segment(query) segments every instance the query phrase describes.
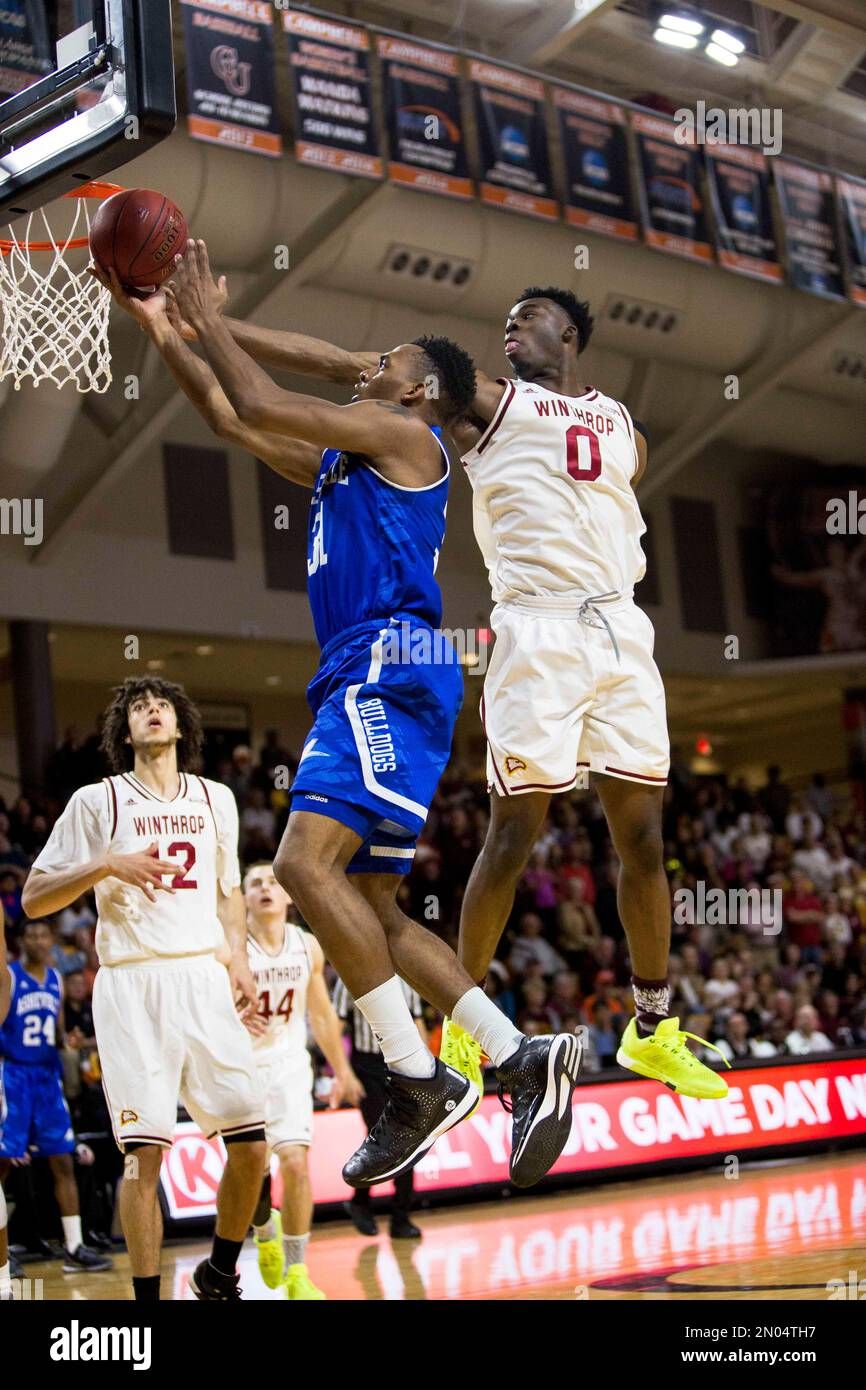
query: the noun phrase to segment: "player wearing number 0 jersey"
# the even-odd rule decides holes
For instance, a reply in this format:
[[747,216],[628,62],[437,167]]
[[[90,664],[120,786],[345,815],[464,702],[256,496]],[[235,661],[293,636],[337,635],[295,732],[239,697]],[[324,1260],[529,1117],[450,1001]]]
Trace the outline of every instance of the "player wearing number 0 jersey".
[[206,1134],[220,1133],[228,1148],[227,1179],[220,1188],[214,1253],[196,1269],[191,1283],[198,1298],[224,1302],[239,1297],[236,1262],[254,1207],[264,1155],[263,1099],[250,1040],[234,1006],[232,983],[250,1008],[257,996],[247,963],[237,850],[238,818],[229,789],[193,774],[203,738],[200,715],[181,687],[161,680],[131,678],[118,688],[104,720],[103,749],[117,774],[74,793],[24,885],[23,904],[28,915],[58,911],[86,890],[95,889],[98,913],[96,941],[100,964],[94,986],[93,1011],[104,1085],[116,1141],[125,1154],[134,1151],[135,1181],[122,1184],[121,1216],[131,1260],[136,1297],[158,1299],[161,1226],[157,1194],[161,1153],[172,1144],[178,1097]]
[[261,1275],[268,1288],[283,1285],[289,1300],[313,1300],[325,1297],[308,1276],[305,1254],[312,1224],[313,1205],[309,1171],[309,1152],[313,1131],[313,1075],[308,1043],[308,1022],[314,1039],[335,1073],[330,1100],[334,1108],[344,1099],[357,1104],[363,1091],[343,1051],[341,1027],[324,982],[324,954],[314,937],[286,919],[292,902],[276,880],[271,862],[252,865],[244,876],[244,895],[247,913],[249,965],[259,992],[258,1012],[247,1019],[265,1099],[266,1136],[269,1150],[279,1165],[283,1191],[282,1211],[271,1210],[270,1168],[266,1173],[253,1223]]
[[[592,773],[621,864],[618,903],[629,944],[636,1015],[625,1031],[618,1062],[690,1096],[715,1097],[726,1094],[726,1082],[696,1059],[669,1008],[670,896],[662,858],[661,809],[669,762],[664,690],[653,656],[654,632],[651,621],[634,602],[634,588],[646,568],[640,542],[645,529],[634,491],[646,465],[647,442],[622,404],[582,381],[578,360],[593,331],[589,305],[554,287],[525,289],[507,316],[504,347],[515,377],[480,380],[470,415],[456,430],[473,493],[475,530],[491,581],[496,642],[480,707],[488,744],[488,779],[493,794],[489,834],[466,890],[460,926],[460,957],[475,979],[485,976],[513,904],[515,888],[555,794],[568,792]],[[476,1043],[451,1022],[444,1029],[442,1055],[452,1065],[477,1081],[481,1066]]]

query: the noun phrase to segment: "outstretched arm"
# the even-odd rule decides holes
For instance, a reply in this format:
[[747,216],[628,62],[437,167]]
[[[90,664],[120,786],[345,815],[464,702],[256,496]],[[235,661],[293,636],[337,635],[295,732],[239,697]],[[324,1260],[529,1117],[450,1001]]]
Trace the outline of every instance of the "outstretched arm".
[[[266,432],[242,423],[227,398],[211,368],[192,351],[185,340],[185,326],[174,306],[161,291],[141,301],[125,294],[114,271],[108,278],[96,266],[90,272],[111,291],[115,300],[150,337],[181,389],[211,429],[219,438],[244,448],[287,479],[306,487],[314,486],[320,463],[320,453],[315,447],[304,441]],[[225,279],[220,282],[220,293],[225,294]]]
[[343,1099],[352,1105],[358,1105],[364,1094],[363,1087],[350,1065],[344,1051],[342,1037],[342,1026],[329,997],[324,976],[324,957],[321,946],[313,937],[310,943],[312,968],[307,995],[307,1011],[311,1030],[316,1043],[334,1072],[336,1084],[331,1096],[331,1108],[337,1108]]
[[232,318],[226,317],[224,321],[235,342],[258,363],[274,369],[315,376],[319,379],[340,384],[354,384],[362,370],[374,370],[379,359],[380,353],[359,351],[351,352],[329,342],[298,333],[270,330]]

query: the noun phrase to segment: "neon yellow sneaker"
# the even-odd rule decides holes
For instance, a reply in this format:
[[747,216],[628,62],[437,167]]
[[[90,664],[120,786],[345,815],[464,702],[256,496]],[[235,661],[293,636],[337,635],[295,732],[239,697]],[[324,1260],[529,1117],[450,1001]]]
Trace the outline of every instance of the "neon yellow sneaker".
[[484,1084],[481,1063],[481,1047],[469,1033],[449,1018],[445,1018],[443,1024],[440,1051],[440,1060],[464,1076],[477,1087],[479,1098],[472,1110],[467,1114],[472,1114],[477,1107],[484,1092]]
[[289,1266],[284,1280],[288,1300],[320,1301],[326,1299],[326,1294],[314,1285],[309,1277],[306,1264],[300,1263]]
[[644,1077],[662,1082],[676,1093],[696,1098],[719,1099],[728,1094],[728,1086],[724,1078],[702,1063],[687,1045],[686,1039],[693,1038],[723,1055],[720,1049],[693,1034],[680,1030],[678,1017],[663,1019],[648,1038],[638,1036],[635,1018],[631,1019],[622,1037],[616,1060],[622,1066]]
[[285,1270],[282,1226],[280,1212],[271,1210],[271,1220],[277,1232],[273,1238],[262,1240],[256,1235],[254,1238],[258,1256],[258,1263],[261,1276],[266,1286],[271,1289],[278,1289],[284,1280]]

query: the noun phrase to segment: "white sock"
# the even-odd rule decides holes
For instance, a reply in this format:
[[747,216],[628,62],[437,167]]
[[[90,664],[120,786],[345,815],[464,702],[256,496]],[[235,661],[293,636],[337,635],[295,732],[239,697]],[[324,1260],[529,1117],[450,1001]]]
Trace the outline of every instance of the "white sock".
[[73,1216],[65,1216],[61,1217],[64,1237],[64,1248],[73,1254],[83,1242],[80,1214]]
[[0,1293],[4,1292],[8,1287],[11,1281],[10,1268],[10,1264],[8,1260],[5,1264],[0,1265]]
[[451,1016],[455,1023],[469,1033],[479,1044],[495,1066],[499,1066],[514,1053],[524,1040],[524,1036],[486,995],[480,987],[475,986],[462,996],[453,1009]]
[[302,1235],[284,1235],[283,1239],[286,1267],[306,1263],[306,1249],[310,1236],[310,1232]]
[[364,1016],[381,1048],[387,1068],[400,1074],[420,1078],[430,1078],[435,1072],[435,1058],[422,1042],[401,987],[398,977],[395,975],[354,1002]]
[[274,1239],[277,1234],[276,1226],[272,1215],[265,1224],[261,1226],[253,1226],[256,1238],[260,1241],[265,1241]]

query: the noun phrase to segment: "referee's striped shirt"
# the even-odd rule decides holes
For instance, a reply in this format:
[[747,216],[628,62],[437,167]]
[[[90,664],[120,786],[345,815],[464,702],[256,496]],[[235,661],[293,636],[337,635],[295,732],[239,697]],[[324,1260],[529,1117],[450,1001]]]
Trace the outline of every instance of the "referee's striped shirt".
[[[353,1050],[362,1053],[379,1053],[380,1049],[368,1024],[360,1010],[355,1007],[354,999],[343,982],[337,979],[332,996],[332,1003],[340,1020],[351,1020]],[[399,982],[414,1019],[418,1020],[424,1016],[420,995],[400,978]]]

